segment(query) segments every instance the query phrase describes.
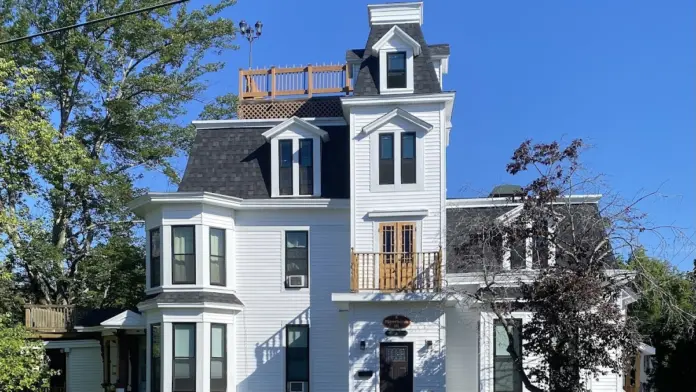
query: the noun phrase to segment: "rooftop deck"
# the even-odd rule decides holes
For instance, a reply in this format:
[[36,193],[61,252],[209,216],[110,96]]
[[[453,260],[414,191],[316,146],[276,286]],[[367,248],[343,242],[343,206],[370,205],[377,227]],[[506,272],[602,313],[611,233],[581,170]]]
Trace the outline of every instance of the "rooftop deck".
[[311,98],[318,95],[350,94],[353,90],[349,65],[310,65],[295,67],[273,67],[262,69],[239,69],[239,98],[243,100],[248,99],[275,99],[279,97],[302,97]]
[[73,331],[77,318],[77,310],[74,306],[68,305],[25,305],[25,326],[31,330],[40,333],[64,333]]

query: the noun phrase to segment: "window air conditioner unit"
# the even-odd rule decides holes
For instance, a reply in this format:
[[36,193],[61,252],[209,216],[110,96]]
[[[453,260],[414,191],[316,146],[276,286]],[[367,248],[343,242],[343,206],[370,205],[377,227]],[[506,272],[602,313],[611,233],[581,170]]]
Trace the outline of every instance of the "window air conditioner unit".
[[306,384],[308,383],[301,381],[290,381],[292,382],[288,382],[287,389],[288,392],[305,392],[307,391]]
[[[287,287],[292,288],[298,288],[305,287],[306,285],[306,276],[302,275],[288,275],[286,283],[287,283]],[[292,392],[296,392],[293,389]]]

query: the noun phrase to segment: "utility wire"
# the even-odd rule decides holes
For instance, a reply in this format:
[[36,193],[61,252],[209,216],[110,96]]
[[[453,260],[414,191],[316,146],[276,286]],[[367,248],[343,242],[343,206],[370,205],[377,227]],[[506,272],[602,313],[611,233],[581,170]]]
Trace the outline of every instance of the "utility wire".
[[51,34],[76,28],[106,21],[143,12],[152,10],[185,2],[190,0],[176,0],[169,2],[143,8],[114,15],[96,19],[82,23],[72,25],[46,31],[22,37],[12,39],[0,42],[0,45],[4,45],[45,35]]

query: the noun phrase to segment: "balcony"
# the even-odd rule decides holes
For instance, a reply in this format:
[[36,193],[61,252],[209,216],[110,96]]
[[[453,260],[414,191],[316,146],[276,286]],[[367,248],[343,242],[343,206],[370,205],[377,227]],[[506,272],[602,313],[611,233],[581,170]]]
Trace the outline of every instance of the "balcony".
[[442,284],[441,268],[442,250],[434,252],[390,253],[371,252],[367,253],[352,252],[351,259],[351,292],[368,291],[391,292],[425,292],[440,291]]
[[239,98],[243,100],[248,99],[258,99],[267,98],[274,99],[278,97],[300,97],[311,98],[316,95],[337,94],[349,94],[353,89],[348,65],[308,65],[306,66],[282,68],[276,67],[265,69],[239,69]]
[[77,311],[75,307],[70,305],[25,305],[25,326],[29,329],[41,333],[65,333],[73,330],[76,322]]

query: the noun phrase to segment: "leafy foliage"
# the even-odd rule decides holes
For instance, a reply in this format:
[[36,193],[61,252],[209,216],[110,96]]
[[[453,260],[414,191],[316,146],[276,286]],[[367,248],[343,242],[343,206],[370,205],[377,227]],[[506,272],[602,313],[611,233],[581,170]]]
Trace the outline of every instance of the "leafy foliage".
[[14,323],[5,316],[0,316],[0,390],[10,392],[22,392],[47,385],[49,378],[54,372],[49,369],[43,343],[35,338],[22,326]]
[[[45,303],[78,303],[82,301],[97,306],[133,304],[134,293],[124,289],[122,278],[132,278],[134,291],[143,280],[141,257],[133,248],[138,245],[126,203],[144,191],[134,185],[145,170],[161,172],[175,183],[180,179],[170,162],[188,149],[193,136],[192,127],[177,122],[189,102],[200,99],[206,88],[203,80],[207,74],[222,69],[223,63],[205,61],[206,54],[234,49],[234,22],[216,16],[235,1],[225,0],[193,10],[184,5],[159,9],[0,47],[0,230],[5,252],[0,255],[14,272],[29,301]],[[33,0],[25,1],[10,0],[0,3],[0,40],[51,29],[157,4],[158,0],[73,0],[69,1]],[[235,97],[227,95],[206,106],[204,112],[207,117],[229,115],[235,108]]]

